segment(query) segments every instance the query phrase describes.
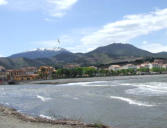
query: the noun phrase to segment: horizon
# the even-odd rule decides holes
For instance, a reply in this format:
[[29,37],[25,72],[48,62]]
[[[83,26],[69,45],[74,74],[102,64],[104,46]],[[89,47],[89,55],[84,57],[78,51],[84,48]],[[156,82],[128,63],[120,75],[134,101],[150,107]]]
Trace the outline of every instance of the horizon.
[[[58,47],[58,38],[61,42],[61,47],[70,51],[74,53],[79,53],[77,52],[85,53],[100,47],[112,44],[112,42],[126,42],[138,48],[154,53],[162,52],[167,51],[167,41],[166,37],[167,33],[167,6],[166,8],[167,1],[163,0],[156,1],[148,0],[147,1],[143,0],[140,1],[136,0],[132,2],[132,0],[127,0],[122,4],[123,0],[112,1],[104,0],[105,1],[87,0],[82,1],[80,0],[35,0],[37,1],[29,0],[30,1],[22,0],[0,0],[0,13],[1,17],[0,26],[1,28],[0,33],[1,37],[0,40],[1,44],[0,51],[0,56],[5,57],[18,53],[31,50],[37,48],[51,48]],[[8,47],[12,45],[12,48]]]

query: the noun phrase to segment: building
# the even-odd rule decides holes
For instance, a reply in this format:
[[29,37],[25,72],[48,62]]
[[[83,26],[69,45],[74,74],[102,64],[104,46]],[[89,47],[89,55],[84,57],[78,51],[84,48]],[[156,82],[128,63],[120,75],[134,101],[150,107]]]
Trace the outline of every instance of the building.
[[137,66],[132,64],[129,64],[122,66],[121,69],[132,69],[136,70],[137,68]]
[[163,64],[162,67],[162,68],[167,69],[167,64]]
[[116,71],[120,70],[121,67],[118,65],[111,65],[111,67],[110,65],[108,69],[111,71],[111,70]]
[[52,73],[56,71],[55,70],[53,67],[49,66],[41,66],[38,71],[38,75],[39,74],[41,79],[52,79]]
[[30,81],[39,79],[39,75],[37,74],[31,74],[29,75],[23,75],[15,76],[14,79],[16,81]]
[[7,78],[6,69],[2,66],[0,66],[0,84],[2,84],[5,80],[6,82]]
[[8,70],[7,73],[7,79],[10,80],[17,80],[16,77],[24,75],[26,75],[24,71],[25,70]]
[[150,63],[149,65],[149,69],[158,68],[162,68],[163,65],[162,64],[154,63]]
[[28,67],[24,68],[15,70],[8,70],[7,73],[7,80],[22,81],[31,80],[35,80],[39,79],[39,75],[37,73],[36,75],[37,69],[33,67]]
[[39,70],[35,67],[23,67],[25,68],[20,69],[24,71],[26,75],[32,75],[37,73],[38,71]]
[[160,59],[156,59],[155,58],[154,63],[159,64],[164,64],[166,62],[164,60]]
[[140,68],[149,68],[149,63],[144,63],[140,65]]

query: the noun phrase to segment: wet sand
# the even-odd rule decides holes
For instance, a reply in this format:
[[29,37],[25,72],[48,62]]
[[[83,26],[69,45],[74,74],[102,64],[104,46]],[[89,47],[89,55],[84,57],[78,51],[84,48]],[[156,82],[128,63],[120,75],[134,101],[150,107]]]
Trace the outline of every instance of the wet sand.
[[[21,114],[14,109],[13,109],[0,105],[0,128],[95,128],[96,126],[92,124],[85,124],[81,122],[77,121],[67,120],[51,120],[43,118],[37,117],[36,118],[29,116]],[[106,128],[105,125],[104,128]]]

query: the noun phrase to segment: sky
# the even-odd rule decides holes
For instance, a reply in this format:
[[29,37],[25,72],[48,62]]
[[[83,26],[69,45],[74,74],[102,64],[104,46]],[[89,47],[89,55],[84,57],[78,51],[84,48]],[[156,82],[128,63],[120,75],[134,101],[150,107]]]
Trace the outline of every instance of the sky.
[[167,51],[167,0],[0,0],[0,56],[6,57],[12,54],[32,50],[38,48],[55,48],[59,46],[57,39],[59,39],[62,47],[73,52],[88,52],[98,47],[105,46],[114,43],[128,43],[145,50],[156,53],[156,52]]

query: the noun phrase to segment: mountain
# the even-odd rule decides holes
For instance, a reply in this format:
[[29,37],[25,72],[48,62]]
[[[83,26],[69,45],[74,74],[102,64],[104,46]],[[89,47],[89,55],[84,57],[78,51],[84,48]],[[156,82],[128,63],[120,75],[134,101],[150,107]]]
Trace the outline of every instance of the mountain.
[[49,58],[57,55],[61,53],[68,53],[70,52],[62,48],[49,49],[45,49],[41,48],[42,49],[37,49],[30,51],[19,53],[9,56],[9,58],[26,58],[30,59],[45,58]]
[[158,56],[156,57],[167,58],[167,52],[160,52],[155,55]]
[[119,43],[116,43],[102,47],[100,47],[88,53],[90,55],[99,54],[97,55],[102,54],[104,54],[109,56],[110,57],[115,57],[113,58],[117,57],[115,58],[119,57],[117,58],[122,57],[132,57],[130,56],[137,57],[141,57],[152,56],[153,54],[147,51],[137,48],[130,44],[123,44]]
[[31,51],[16,54],[11,56],[7,58],[0,58],[0,64],[8,69],[19,68],[21,67],[32,66],[38,67],[42,65],[59,66],[65,65],[68,64],[78,64],[82,66],[96,65],[107,64],[107,65],[112,63],[133,62],[137,60],[142,60],[142,61],[146,58],[162,58],[167,59],[167,52],[156,53],[152,53],[138,48],[130,44],[126,44],[116,43],[114,44],[109,45],[102,47],[100,47],[90,52],[86,53],[72,53],[64,49],[38,49]]
[[100,47],[86,54],[86,55],[95,59],[96,59],[97,63],[99,60],[99,63],[112,63],[113,61],[121,59],[122,60],[127,59],[131,59],[139,57],[150,57],[154,56],[153,54],[147,51],[137,48],[130,44],[114,43],[103,47]]

